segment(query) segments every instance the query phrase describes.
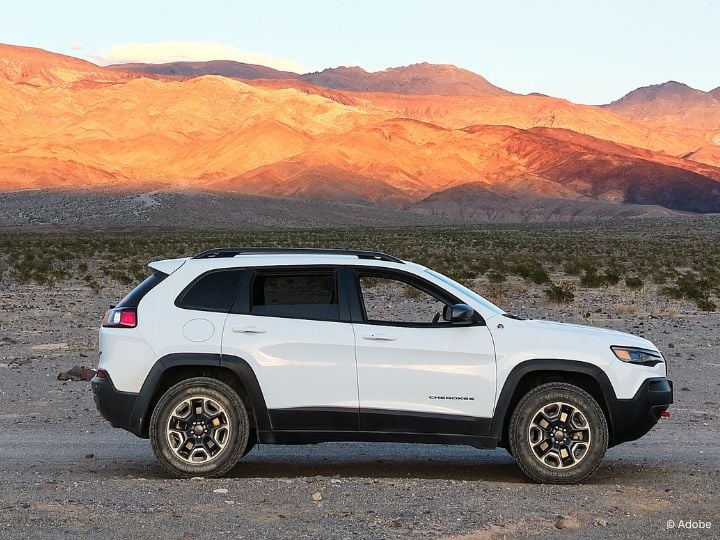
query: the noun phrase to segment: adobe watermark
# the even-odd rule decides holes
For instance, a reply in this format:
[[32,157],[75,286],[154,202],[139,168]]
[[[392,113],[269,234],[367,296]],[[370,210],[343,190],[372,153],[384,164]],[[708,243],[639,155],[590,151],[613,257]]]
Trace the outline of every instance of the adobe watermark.
[[688,519],[686,520],[682,519],[676,520],[671,519],[666,521],[666,530],[711,530],[712,526],[712,522],[708,521]]

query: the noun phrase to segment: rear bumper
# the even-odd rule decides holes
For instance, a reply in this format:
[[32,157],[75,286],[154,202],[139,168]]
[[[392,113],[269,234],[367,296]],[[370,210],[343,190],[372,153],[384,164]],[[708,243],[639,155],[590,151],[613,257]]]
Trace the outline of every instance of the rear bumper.
[[658,421],[663,413],[673,402],[673,386],[671,381],[664,377],[646,379],[638,390],[633,398],[624,400],[616,400],[610,406],[610,412],[612,429],[611,446],[638,439],[647,433]]
[[108,374],[107,378],[101,379],[96,376],[91,380],[92,388],[96,407],[103,417],[110,422],[113,427],[125,429],[138,435],[132,428],[133,424],[132,420],[134,407],[137,400],[138,394],[123,392],[116,390]]

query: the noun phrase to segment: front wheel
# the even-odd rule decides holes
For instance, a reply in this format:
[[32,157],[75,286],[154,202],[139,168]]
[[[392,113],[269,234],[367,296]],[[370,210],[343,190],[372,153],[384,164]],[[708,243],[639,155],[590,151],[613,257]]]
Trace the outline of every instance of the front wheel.
[[242,400],[230,386],[215,379],[204,377],[196,377],[181,382],[168,389],[158,402],[152,413],[149,430],[152,447],[161,465],[174,476],[185,477],[200,476],[217,477],[229,472],[248,449],[250,434],[248,412]]
[[532,480],[540,483],[571,484],[579,483],[590,477],[599,468],[607,448],[609,435],[605,415],[596,400],[584,390],[571,384],[563,383],[547,383],[533,389],[520,400],[512,415],[508,432],[510,451],[523,472]]

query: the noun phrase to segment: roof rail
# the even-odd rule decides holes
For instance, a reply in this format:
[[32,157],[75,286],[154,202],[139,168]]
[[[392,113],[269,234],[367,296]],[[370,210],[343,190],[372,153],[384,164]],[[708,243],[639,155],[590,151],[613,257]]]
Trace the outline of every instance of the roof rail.
[[196,259],[200,259],[234,257],[240,255],[269,254],[291,254],[320,255],[339,255],[354,256],[360,259],[369,259],[390,262],[403,263],[402,259],[377,251],[338,249],[316,248],[292,248],[238,247],[227,247],[225,248],[216,248],[204,251],[191,258]]

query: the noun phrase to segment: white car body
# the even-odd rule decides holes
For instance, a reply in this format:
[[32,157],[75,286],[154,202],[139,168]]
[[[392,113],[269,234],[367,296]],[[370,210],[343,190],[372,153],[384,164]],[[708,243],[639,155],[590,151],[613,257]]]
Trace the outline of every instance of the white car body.
[[[258,425],[268,442],[298,442],[291,431],[312,431],[313,427],[305,425],[309,412],[365,411],[368,415],[359,427],[346,426],[348,419],[338,420],[337,433],[387,431],[385,412],[408,420],[390,431],[404,431],[421,422],[420,433],[429,433],[433,426],[451,426],[454,419],[463,425],[482,426],[483,436],[468,442],[482,447],[502,443],[499,424],[506,416],[513,389],[527,366],[542,370],[544,365],[593,379],[604,394],[609,417],[625,415],[615,404],[636,399],[643,385],[666,377],[666,364],[638,365],[619,360],[610,348],[614,346],[632,347],[652,351],[659,351],[650,341],[629,334],[586,326],[514,318],[481,297],[449,279],[415,263],[377,258],[358,258],[350,253],[241,253],[236,256],[173,259],[149,264],[151,268],[168,276],[144,295],[138,306],[136,328],[100,328],[100,369],[110,378],[115,392],[127,396],[141,396],[121,420],[107,412],[114,424],[146,437],[147,410],[154,398],[146,396],[141,408],[142,393],[154,392],[160,378],[158,365],[195,357],[205,358],[205,365],[223,367],[226,358],[238,358],[248,364],[237,375],[256,378],[265,408],[272,416],[265,427]],[[439,287],[476,311],[483,324],[434,327],[410,327],[353,321],[326,321],[193,310],[176,306],[177,297],[190,283],[208,272],[234,268],[296,268],[301,267],[380,269],[399,272]],[[617,432],[614,443],[635,438],[648,430],[624,426]],[[365,440],[363,436],[318,437],[313,440]],[[477,433],[468,427],[458,430],[459,437]],[[425,418],[438,419],[438,423],[421,424]]]

